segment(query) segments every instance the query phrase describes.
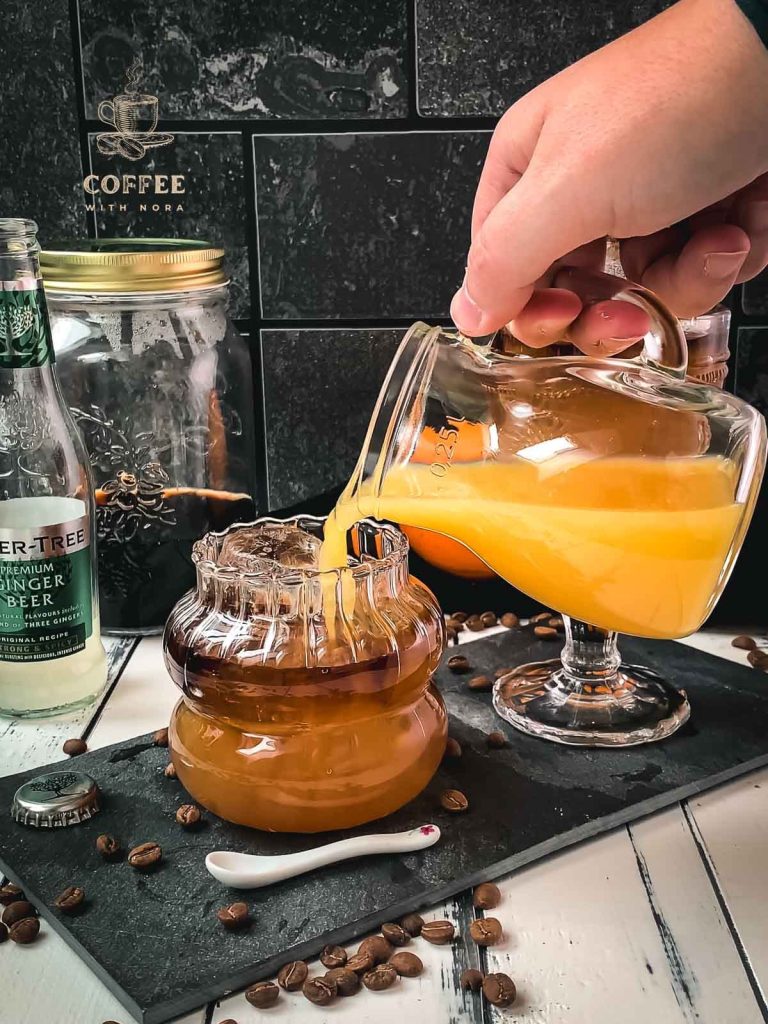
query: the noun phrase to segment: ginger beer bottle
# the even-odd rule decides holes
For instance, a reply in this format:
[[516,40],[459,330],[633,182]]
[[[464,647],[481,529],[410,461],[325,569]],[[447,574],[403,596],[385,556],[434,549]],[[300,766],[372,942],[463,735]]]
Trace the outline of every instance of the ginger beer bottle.
[[99,634],[94,533],[94,508],[89,465],[84,447],[63,400],[56,377],[50,328],[38,262],[37,224],[27,219],[0,219],[0,714],[25,717],[55,714],[88,703],[102,690],[106,679],[106,661]]

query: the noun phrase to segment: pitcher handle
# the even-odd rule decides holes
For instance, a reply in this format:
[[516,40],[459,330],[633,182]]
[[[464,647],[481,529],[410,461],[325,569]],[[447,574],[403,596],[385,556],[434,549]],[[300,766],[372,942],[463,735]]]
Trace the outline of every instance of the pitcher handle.
[[663,371],[678,379],[684,379],[687,371],[688,355],[686,339],[677,319],[654,293],[641,286],[627,281],[626,286],[613,295],[612,299],[631,303],[646,311],[652,323],[650,329],[643,339],[643,349],[638,360],[651,368]]

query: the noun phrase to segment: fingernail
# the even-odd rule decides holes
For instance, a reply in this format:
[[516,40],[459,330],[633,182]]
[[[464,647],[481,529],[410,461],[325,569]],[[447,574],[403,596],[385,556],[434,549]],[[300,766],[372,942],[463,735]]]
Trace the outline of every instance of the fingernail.
[[482,310],[471,297],[464,282],[459,290],[454,296],[451,305],[451,316],[459,330],[470,335],[480,332],[484,314]]
[[706,257],[704,263],[704,272],[707,277],[714,279],[725,279],[736,274],[743,264],[747,254],[746,250],[738,252],[709,253]]

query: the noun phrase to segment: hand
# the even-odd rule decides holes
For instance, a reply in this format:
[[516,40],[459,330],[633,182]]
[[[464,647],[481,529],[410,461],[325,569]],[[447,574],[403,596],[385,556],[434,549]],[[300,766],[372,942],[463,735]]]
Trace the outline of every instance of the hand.
[[734,284],[756,275],[768,262],[768,105],[768,52],[733,0],[681,0],[661,15],[561,72],[522,98],[505,114],[494,132],[476,196],[466,277],[450,308],[457,327],[470,336],[486,335],[511,321],[514,333],[529,346],[545,346],[566,336],[586,352],[606,354],[628,347],[648,330],[646,316],[637,307],[613,300],[595,300],[588,273],[571,274],[566,268],[603,269],[606,236],[619,237],[623,268],[629,278],[654,290],[679,317],[700,315],[721,300]]

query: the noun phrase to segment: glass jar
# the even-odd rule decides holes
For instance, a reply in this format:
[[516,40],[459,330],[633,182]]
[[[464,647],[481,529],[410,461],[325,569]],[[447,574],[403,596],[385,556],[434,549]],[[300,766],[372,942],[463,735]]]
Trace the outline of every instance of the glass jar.
[[191,554],[193,542],[209,529],[218,529],[254,515],[253,394],[248,347],[226,316],[227,282],[222,266],[223,251],[204,242],[159,239],[139,240],[95,239],[48,247],[41,256],[60,380],[64,396],[85,440],[96,483],[98,554],[102,629],[108,633],[146,634],[160,632],[174,603],[195,582]]
[[[171,718],[170,745],[178,777],[194,799],[221,817],[240,824],[271,831],[314,832],[354,826],[389,814],[416,796],[430,781],[444,754],[448,724],[442,699],[430,681],[444,647],[444,622],[434,595],[408,574],[408,544],[395,528],[362,520],[348,532],[349,567],[324,571],[300,567],[287,548],[273,547],[274,560],[251,564],[230,556],[232,537],[239,545],[245,526],[210,534],[194,546],[197,587],[180,601],[167,622],[164,644],[166,666],[183,695]],[[319,545],[324,520],[303,515],[289,520],[261,519],[248,527],[267,528],[279,543],[286,526],[299,527],[311,548]]]

